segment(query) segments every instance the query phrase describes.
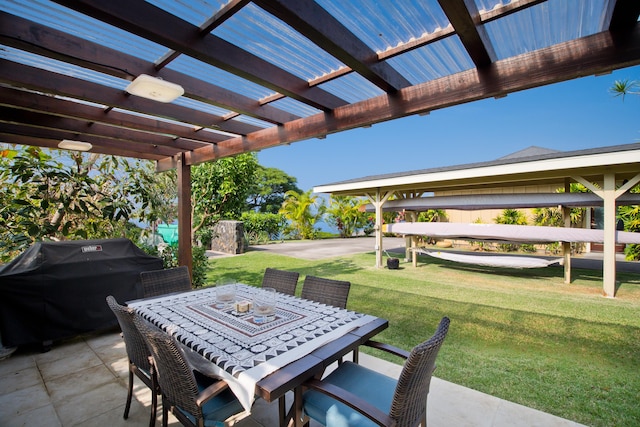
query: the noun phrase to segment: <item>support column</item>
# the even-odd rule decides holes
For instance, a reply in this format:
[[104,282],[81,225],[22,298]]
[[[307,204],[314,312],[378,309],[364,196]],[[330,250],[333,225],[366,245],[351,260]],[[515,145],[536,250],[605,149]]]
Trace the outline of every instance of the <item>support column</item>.
[[383,246],[382,242],[383,238],[382,233],[382,224],[383,218],[382,213],[382,206],[388,199],[392,193],[387,193],[383,196],[378,188],[375,195],[367,194],[365,195],[375,207],[375,216],[376,220],[375,227],[376,245],[375,243],[376,263],[376,268],[383,268],[382,257]]
[[573,177],[573,179],[582,184],[603,199],[604,214],[603,265],[603,290],[604,296],[611,298],[615,298],[616,284],[616,256],[615,252],[616,238],[616,199],[636,185],[640,180],[640,174],[629,180],[618,189],[615,188],[616,184],[615,173],[609,173],[604,175],[603,180],[603,189],[598,188],[588,181],[581,177]]
[[178,204],[178,263],[180,266],[185,265],[189,268],[189,272],[193,275],[192,240],[191,196],[191,171],[190,166],[186,164],[184,152],[177,156],[177,182]]
[[[564,259],[564,284],[571,284],[571,242],[562,242],[563,255]],[[565,207],[563,205],[562,210],[563,220],[565,228],[571,228],[571,208]],[[570,193],[571,189],[569,180],[567,178],[565,181],[565,193]]]
[[[411,258],[413,266],[417,266],[417,255],[415,250],[417,246],[417,236],[413,235],[409,236],[405,236],[405,262],[409,261],[409,258]],[[417,222],[418,218],[418,212],[412,211],[405,211],[405,220],[409,220],[411,222]]]
[[604,237],[603,260],[603,288],[605,296],[611,298],[615,297],[616,263],[615,249],[616,243],[616,203],[615,174],[610,173],[604,176],[603,195],[604,217]]

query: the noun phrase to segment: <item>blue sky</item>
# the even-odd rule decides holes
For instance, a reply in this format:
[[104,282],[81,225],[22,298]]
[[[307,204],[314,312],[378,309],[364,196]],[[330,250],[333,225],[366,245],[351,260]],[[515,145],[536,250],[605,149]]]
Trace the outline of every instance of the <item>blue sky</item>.
[[619,97],[613,97],[609,91],[615,80],[640,80],[640,65],[616,71],[604,76],[582,78],[510,94],[505,98],[484,100],[435,111],[426,116],[412,116],[374,125],[370,128],[360,128],[327,136],[325,140],[311,139],[261,151],[257,156],[261,165],[280,169],[298,179],[298,186],[305,191],[319,185],[384,173],[399,172],[493,160],[533,145],[565,151],[640,142],[640,95],[627,96],[624,101]]

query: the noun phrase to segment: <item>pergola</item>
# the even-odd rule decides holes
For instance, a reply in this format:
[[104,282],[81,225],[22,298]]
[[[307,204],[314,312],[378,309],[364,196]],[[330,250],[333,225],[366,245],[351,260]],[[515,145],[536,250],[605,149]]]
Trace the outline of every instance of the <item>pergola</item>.
[[[0,0],[0,137],[3,142],[56,148],[62,139],[91,143],[90,152],[154,160],[158,171],[178,168],[180,264],[191,266],[190,223],[190,167],[200,163],[373,124],[518,91],[640,64],[640,3],[636,0],[514,0],[505,4],[497,0],[402,0],[373,2],[366,0],[201,0],[197,1],[83,0]],[[131,94],[130,82],[140,75],[149,75],[180,86],[184,94],[172,102],[157,102],[157,92],[148,93],[152,100]]]

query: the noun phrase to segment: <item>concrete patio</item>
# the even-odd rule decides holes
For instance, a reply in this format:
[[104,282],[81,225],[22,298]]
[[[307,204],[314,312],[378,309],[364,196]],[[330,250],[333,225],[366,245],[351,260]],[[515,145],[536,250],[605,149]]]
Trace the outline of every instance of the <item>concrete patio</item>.
[[[117,330],[82,337],[55,344],[49,352],[20,350],[0,362],[0,427],[23,426],[110,426],[147,426],[151,396],[149,391],[137,378],[134,386],[135,396],[128,420],[123,419],[128,371],[124,344]],[[522,426],[575,427],[579,424],[434,378],[429,397],[428,423],[430,427],[472,426],[485,427],[518,427]],[[277,404],[258,400],[250,417],[235,422],[237,427],[277,427]],[[361,363],[391,376],[399,375],[400,366],[361,353]],[[171,416],[170,425],[179,425],[176,419]],[[161,426],[161,410],[156,424]]]

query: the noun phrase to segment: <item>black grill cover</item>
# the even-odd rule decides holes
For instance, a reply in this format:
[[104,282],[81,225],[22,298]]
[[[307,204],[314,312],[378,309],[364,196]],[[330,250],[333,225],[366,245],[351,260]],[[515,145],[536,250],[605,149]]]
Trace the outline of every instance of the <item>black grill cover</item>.
[[162,259],[147,254],[127,239],[104,239],[37,243],[0,269],[0,334],[3,346],[10,347],[34,343],[44,343],[74,336],[84,333],[108,328],[117,325],[117,321],[106,302],[106,296],[113,295],[119,303],[142,297],[139,275],[142,271],[163,269]]

